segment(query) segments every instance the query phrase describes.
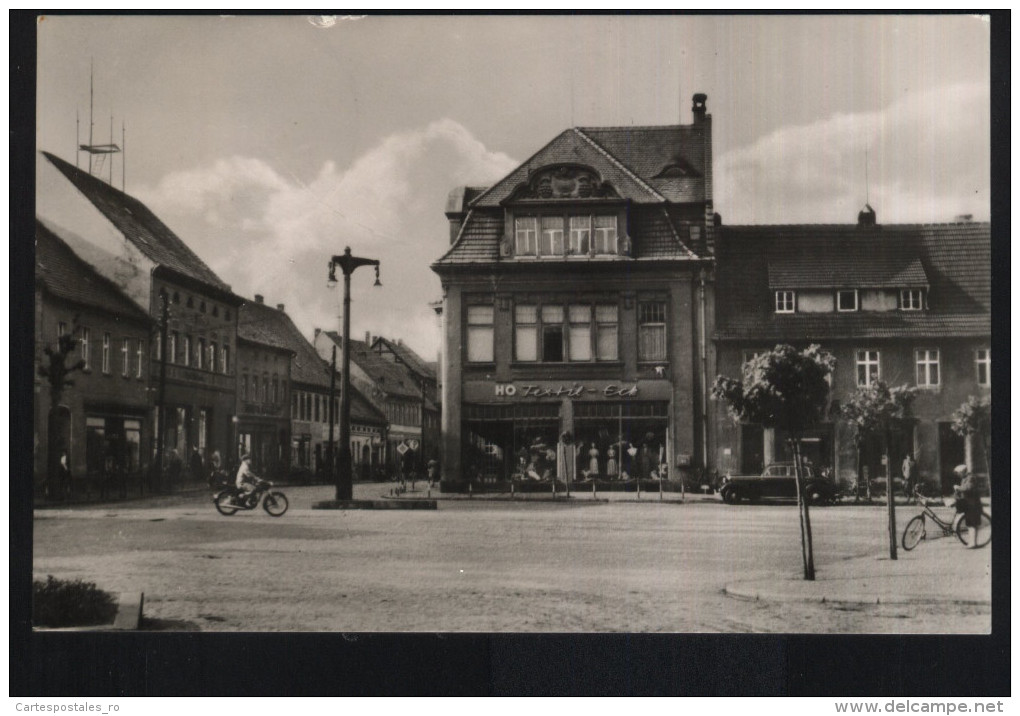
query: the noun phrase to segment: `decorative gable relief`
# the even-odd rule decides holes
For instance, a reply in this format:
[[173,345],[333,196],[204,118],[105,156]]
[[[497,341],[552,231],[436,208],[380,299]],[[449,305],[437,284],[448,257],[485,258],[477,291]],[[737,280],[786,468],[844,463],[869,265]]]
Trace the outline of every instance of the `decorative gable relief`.
[[587,167],[576,165],[561,165],[542,169],[532,174],[527,183],[517,188],[509,200],[539,200],[605,198],[619,198],[619,195],[608,182],[603,181],[598,173]]

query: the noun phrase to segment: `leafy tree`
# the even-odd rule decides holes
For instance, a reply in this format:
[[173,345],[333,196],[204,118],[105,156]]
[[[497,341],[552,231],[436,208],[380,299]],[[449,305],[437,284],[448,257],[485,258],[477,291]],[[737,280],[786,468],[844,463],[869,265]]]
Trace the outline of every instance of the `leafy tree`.
[[957,434],[966,437],[973,435],[978,435],[982,447],[989,476],[991,475],[991,397],[980,399],[974,396],[969,396],[968,400],[959,407],[953,414],[952,430]]
[[[857,473],[859,481],[862,471],[862,447],[867,438],[874,435],[885,437],[886,431],[895,421],[905,419],[909,414],[910,406],[916,395],[918,389],[904,385],[891,389],[884,381],[876,380],[867,386],[861,386],[843,402],[840,408],[840,415],[852,429],[857,453]],[[868,496],[870,500],[870,485],[867,485]]]
[[[909,417],[911,406],[918,389],[906,385],[890,388],[884,381],[874,380],[870,385],[858,387],[840,407],[840,415],[853,429],[857,453],[858,489],[854,492],[859,495],[859,483],[862,472],[861,457],[863,443],[869,436],[878,435],[883,438],[883,449],[886,456],[888,481],[887,489],[888,523],[891,559],[896,559],[896,534],[893,487],[892,482],[892,462],[889,454],[890,432],[894,424]],[[870,482],[867,486],[868,500],[870,496]]]
[[67,377],[72,373],[84,369],[85,361],[80,359],[74,363],[68,366],[68,360],[78,347],[79,341],[73,337],[73,332],[59,336],[56,350],[47,345],[43,350],[47,360],[38,367],[39,376],[46,378],[49,386],[51,401],[51,409],[61,403],[65,388],[73,386],[75,381]]
[[726,402],[733,420],[758,423],[767,428],[778,428],[787,432],[790,436],[795,459],[798,509],[800,520],[802,552],[805,580],[813,580],[815,576],[809,509],[803,494],[800,445],[804,432],[822,419],[828,399],[829,389],[827,378],[835,367],[835,358],[815,344],[800,352],[788,345],[777,345],[773,350],[759,355],[743,364],[742,380],[718,376],[713,387],[713,396]]

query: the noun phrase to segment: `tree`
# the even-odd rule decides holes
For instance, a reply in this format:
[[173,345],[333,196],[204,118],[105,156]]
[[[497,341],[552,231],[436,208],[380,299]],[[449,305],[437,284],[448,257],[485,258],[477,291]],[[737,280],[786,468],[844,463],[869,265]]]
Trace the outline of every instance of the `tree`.
[[38,367],[39,376],[46,378],[49,386],[52,409],[61,403],[65,388],[73,386],[75,382],[67,376],[86,367],[84,360],[80,359],[73,364],[68,365],[69,356],[77,349],[79,343],[78,339],[74,338],[72,332],[59,336],[56,351],[49,346],[44,347],[43,351],[46,357],[46,362]]
[[52,491],[58,481],[54,479],[61,450],[66,449],[66,443],[62,444],[58,443],[58,435],[63,435],[69,423],[70,417],[66,407],[62,407],[61,403],[65,389],[74,385],[74,380],[69,375],[84,368],[86,363],[81,359],[69,365],[70,358],[80,343],[74,336],[77,327],[75,322],[75,329],[58,337],[57,346],[55,350],[49,346],[44,346],[45,361],[41,362],[38,368],[39,375],[47,380],[50,394],[50,409],[48,415],[47,440],[47,491]]
[[986,463],[989,479],[991,475],[991,397],[980,399],[974,396],[969,396],[968,400],[959,407],[953,414],[952,430],[957,434],[966,438],[975,435],[979,437]]
[[835,367],[835,358],[815,344],[800,352],[788,345],[777,345],[773,350],[759,355],[743,364],[741,381],[719,375],[713,387],[713,396],[726,402],[731,415],[736,422],[744,421],[761,424],[764,428],[778,428],[789,433],[794,454],[804,576],[807,581],[815,578],[809,509],[803,493],[800,448],[801,438],[806,430],[819,422],[823,416],[828,399],[829,389],[827,378]]
[[[857,465],[858,487],[855,493],[859,495],[859,483],[862,472],[862,445],[870,435],[880,435],[883,439],[883,447],[887,465],[887,507],[890,553],[890,559],[897,559],[894,495],[892,480],[892,459],[889,454],[891,429],[894,424],[908,418],[911,404],[916,396],[917,389],[905,385],[890,389],[886,383],[875,379],[870,385],[860,386],[840,407],[840,415],[853,429],[857,453]],[[870,482],[867,487],[870,500]]]

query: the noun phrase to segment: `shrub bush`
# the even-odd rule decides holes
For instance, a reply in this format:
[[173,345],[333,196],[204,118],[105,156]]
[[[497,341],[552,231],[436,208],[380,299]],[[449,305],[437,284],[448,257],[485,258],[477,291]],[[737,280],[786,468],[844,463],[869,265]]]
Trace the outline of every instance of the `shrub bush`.
[[36,626],[55,627],[102,625],[112,622],[116,616],[117,604],[112,595],[97,588],[95,584],[78,580],[57,580],[50,574],[45,581],[33,580],[33,621]]

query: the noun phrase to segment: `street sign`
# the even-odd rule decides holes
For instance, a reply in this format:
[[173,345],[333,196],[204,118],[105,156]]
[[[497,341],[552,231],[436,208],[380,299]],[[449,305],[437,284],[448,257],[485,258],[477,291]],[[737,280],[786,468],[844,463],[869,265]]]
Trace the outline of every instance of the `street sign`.
[[398,445],[396,449],[400,455],[404,455],[409,449],[403,442]]
[[405,442],[410,450],[417,450],[419,447],[419,441],[416,439],[411,439]]

